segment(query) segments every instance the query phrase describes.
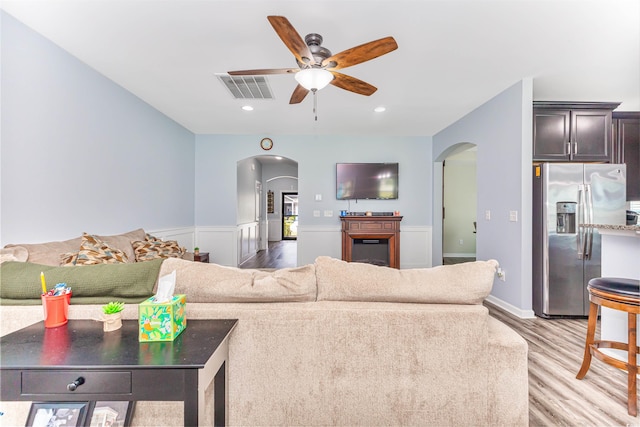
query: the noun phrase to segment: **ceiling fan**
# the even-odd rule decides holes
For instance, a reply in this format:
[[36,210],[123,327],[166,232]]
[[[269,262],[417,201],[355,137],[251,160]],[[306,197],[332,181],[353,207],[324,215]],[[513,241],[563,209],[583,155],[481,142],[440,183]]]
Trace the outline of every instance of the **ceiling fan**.
[[321,46],[323,39],[321,35],[314,33],[308,34],[303,40],[296,30],[284,16],[267,16],[269,21],[278,35],[295,57],[299,68],[262,69],[231,71],[227,74],[236,76],[249,75],[294,74],[298,84],[294,90],[289,103],[294,104],[301,103],[310,90],[314,93],[330,83],[335,86],[359,94],[368,96],[374,93],[377,88],[359,79],[337,72],[337,71],[378,57],[397,49],[397,44],[393,37],[387,37],[351,48],[334,55],[326,48]]

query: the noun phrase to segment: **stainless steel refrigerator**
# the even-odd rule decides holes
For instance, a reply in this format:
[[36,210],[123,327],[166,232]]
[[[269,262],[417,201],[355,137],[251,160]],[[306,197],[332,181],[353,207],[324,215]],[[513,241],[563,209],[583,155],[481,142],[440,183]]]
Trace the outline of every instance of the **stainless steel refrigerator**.
[[533,308],[536,315],[542,317],[587,316],[589,307],[587,287],[589,279],[600,276],[601,264],[601,239],[597,229],[582,227],[581,224],[615,224],[624,225],[626,221],[626,165],[620,164],[543,163],[534,166],[533,187]]

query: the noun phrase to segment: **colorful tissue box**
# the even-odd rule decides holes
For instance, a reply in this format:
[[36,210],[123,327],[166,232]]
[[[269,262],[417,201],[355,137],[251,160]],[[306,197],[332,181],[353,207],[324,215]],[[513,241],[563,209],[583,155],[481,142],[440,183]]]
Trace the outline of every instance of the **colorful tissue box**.
[[186,327],[186,297],[184,294],[174,295],[171,301],[163,303],[155,303],[152,297],[139,304],[138,310],[139,314],[139,342],[166,341],[173,341]]

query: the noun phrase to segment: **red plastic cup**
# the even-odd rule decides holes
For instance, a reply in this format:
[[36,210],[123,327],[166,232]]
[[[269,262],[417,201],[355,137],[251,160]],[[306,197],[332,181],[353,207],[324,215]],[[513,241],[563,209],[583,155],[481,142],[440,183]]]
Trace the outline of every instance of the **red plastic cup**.
[[51,296],[43,295],[41,296],[44,310],[44,323],[46,328],[52,328],[64,325],[68,322],[67,315],[68,317],[68,308],[70,300],[70,294],[64,294],[57,296]]

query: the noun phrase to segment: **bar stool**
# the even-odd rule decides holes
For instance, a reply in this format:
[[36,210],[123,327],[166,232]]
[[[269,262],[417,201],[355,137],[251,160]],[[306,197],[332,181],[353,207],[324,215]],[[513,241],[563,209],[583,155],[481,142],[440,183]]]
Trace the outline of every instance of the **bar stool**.
[[[637,417],[637,381],[636,377],[640,368],[637,364],[637,355],[640,351],[640,347],[636,346],[636,319],[640,311],[640,280],[620,278],[602,277],[590,280],[587,287],[589,294],[590,306],[586,341],[583,362],[580,370],[576,377],[578,379],[583,379],[590,367],[592,355],[603,362],[628,372],[628,414]],[[613,309],[628,312],[627,343],[612,341],[594,340],[599,306],[607,307]],[[627,363],[600,352],[599,348],[610,348],[627,351]]]

